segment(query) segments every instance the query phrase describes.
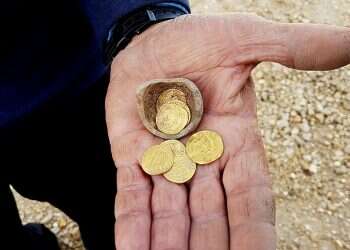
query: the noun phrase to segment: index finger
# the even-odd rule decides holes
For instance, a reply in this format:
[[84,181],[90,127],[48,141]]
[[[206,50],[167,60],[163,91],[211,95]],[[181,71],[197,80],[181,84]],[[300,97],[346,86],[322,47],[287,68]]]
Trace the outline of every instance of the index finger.
[[115,211],[116,221],[115,230],[116,248],[119,250],[150,249],[151,223],[152,219],[151,208],[152,184],[150,178],[143,173],[137,159],[141,157],[142,153],[149,145],[154,144],[155,139],[145,131],[136,131],[123,136],[119,137],[111,142],[112,154],[118,168],[117,175],[117,193],[115,207]]

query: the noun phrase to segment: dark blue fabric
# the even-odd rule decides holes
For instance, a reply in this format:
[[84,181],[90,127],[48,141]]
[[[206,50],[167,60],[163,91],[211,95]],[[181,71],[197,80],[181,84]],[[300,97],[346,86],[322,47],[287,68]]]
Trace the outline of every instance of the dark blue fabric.
[[148,5],[162,3],[175,3],[189,9],[188,0],[80,0],[42,1],[8,0],[2,2],[0,6],[0,30],[1,34],[0,51],[0,128],[31,111],[52,98],[64,93],[74,93],[88,87],[99,79],[108,69],[103,63],[103,44],[109,28],[117,18],[124,16],[137,9]]

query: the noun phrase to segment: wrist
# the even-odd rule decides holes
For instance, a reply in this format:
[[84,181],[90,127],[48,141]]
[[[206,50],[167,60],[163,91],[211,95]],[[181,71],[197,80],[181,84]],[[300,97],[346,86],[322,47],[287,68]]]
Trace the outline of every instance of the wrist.
[[137,10],[129,14],[129,15],[118,20],[116,22],[109,30],[105,45],[105,63],[110,64],[114,57],[130,43],[134,36],[140,34],[147,29],[155,24],[172,19],[182,15],[188,14],[190,12],[186,8],[181,5],[173,3],[163,3],[149,6]]

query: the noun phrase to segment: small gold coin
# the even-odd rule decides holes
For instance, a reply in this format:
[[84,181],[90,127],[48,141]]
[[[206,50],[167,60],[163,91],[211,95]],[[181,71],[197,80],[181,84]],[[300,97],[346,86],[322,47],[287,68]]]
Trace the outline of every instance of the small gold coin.
[[183,130],[186,126],[188,123],[189,119],[187,111],[182,107],[176,104],[172,103],[166,103],[161,106],[159,111],[156,116],[156,124],[159,130],[164,133],[170,135],[177,134]]
[[144,152],[141,163],[142,168],[147,174],[152,175],[157,175],[162,174],[170,170],[174,162],[174,155],[172,150],[170,146],[168,145],[156,145],[149,148]]
[[201,164],[207,164],[212,162],[218,159],[222,156],[224,148],[223,141],[221,137],[217,132],[212,131],[204,130],[206,131],[201,131],[194,134],[190,137],[186,144],[186,152],[190,159],[196,163]]
[[178,184],[187,182],[189,180],[193,177],[196,171],[196,164],[185,154],[181,155],[179,155],[174,157],[174,163],[171,169],[163,175],[166,179],[174,183],[178,183]]
[[171,148],[175,156],[186,154],[186,149],[184,144],[177,140],[169,140],[162,142],[161,145],[169,145]]
[[188,122],[186,123],[189,123],[191,119],[191,112],[189,108],[184,102],[176,100],[172,100],[166,103],[172,104],[175,104],[179,106],[180,106],[185,109],[188,115]]
[[185,105],[186,103],[186,97],[185,93],[177,89],[168,89],[161,93],[157,100],[156,106],[158,111],[162,105],[169,102],[169,101],[176,100],[183,102]]

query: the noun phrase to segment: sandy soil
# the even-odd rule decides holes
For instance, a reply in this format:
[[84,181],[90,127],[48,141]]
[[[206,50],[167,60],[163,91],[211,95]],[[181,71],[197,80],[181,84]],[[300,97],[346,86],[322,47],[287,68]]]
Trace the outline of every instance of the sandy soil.
[[[258,66],[254,72],[257,93],[259,122],[264,138],[269,161],[270,170],[274,180],[274,190],[277,200],[277,229],[279,237],[278,250],[317,250],[350,250],[350,106],[350,67],[330,72],[304,72],[287,69],[279,65],[267,63]],[[194,13],[216,13],[232,11],[252,12],[269,19],[284,22],[324,23],[340,25],[350,25],[350,0],[197,0],[193,0],[192,5]],[[32,221],[45,223],[59,238],[63,249],[83,249],[77,226],[57,210],[44,203],[32,202],[17,196],[18,204],[24,222]]]

